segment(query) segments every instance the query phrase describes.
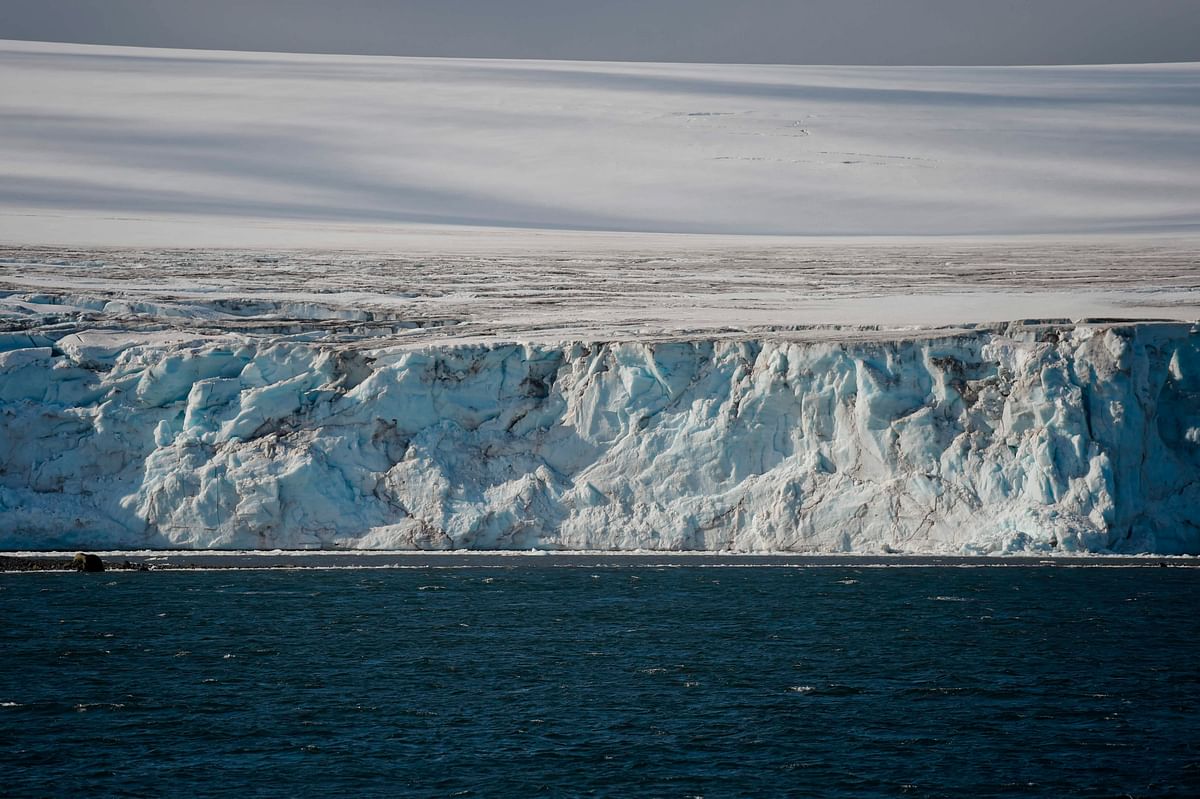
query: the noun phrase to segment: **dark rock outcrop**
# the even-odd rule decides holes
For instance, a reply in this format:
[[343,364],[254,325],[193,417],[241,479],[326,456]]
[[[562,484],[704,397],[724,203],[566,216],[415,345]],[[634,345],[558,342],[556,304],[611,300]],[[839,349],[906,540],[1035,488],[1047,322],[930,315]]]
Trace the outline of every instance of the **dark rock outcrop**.
[[105,567],[101,558],[95,554],[85,553],[77,553],[72,562],[75,569],[84,572],[105,572]]

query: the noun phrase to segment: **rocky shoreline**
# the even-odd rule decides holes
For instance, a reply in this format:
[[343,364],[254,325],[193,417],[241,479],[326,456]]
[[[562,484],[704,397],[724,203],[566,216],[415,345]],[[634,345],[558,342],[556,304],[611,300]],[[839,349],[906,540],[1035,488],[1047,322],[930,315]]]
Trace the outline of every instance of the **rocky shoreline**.
[[[122,553],[106,553],[105,571],[159,571],[235,569],[275,570],[284,569],[491,568],[572,568],[767,567],[841,568],[918,567],[1165,567],[1200,568],[1200,557],[1090,556],[997,556],[823,555],[778,553],[630,552],[395,552],[315,552],[309,551],[231,552],[226,553],[165,551],[131,558]],[[0,555],[0,572],[81,571],[77,559],[43,553]]]
[[73,557],[23,556],[0,556],[0,572],[55,571],[100,572],[115,570],[136,571],[148,571],[152,568],[150,564],[126,559],[119,563],[105,563],[97,554],[77,553]]

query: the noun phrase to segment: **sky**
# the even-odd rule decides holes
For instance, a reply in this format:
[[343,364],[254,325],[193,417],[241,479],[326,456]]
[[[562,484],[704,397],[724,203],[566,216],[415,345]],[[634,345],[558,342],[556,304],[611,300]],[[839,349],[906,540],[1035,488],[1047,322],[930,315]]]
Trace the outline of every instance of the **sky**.
[[803,64],[950,65],[1112,63],[1200,61],[1200,0],[1,0],[0,38],[188,48],[427,56]]

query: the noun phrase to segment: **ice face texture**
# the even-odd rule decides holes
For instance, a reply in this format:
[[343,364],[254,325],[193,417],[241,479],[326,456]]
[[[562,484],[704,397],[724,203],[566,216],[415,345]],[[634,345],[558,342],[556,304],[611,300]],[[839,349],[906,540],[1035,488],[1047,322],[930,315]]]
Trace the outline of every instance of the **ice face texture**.
[[0,547],[626,549],[959,552],[1050,551],[1200,553],[1200,332],[1188,324],[1005,326],[936,338],[819,342],[697,340],[663,343],[486,344],[367,351],[318,343],[255,340],[235,335],[188,339],[78,334],[53,342],[34,335],[7,335],[0,352]]

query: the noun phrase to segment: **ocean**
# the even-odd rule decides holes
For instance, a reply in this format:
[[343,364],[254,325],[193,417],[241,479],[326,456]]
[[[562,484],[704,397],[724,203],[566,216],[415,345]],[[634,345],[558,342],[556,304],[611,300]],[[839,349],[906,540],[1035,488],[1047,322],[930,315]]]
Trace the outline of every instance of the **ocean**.
[[937,567],[538,566],[524,560],[494,567],[297,570],[220,570],[0,575],[0,794],[10,797],[78,796],[761,797],[788,796],[1179,796],[1200,791],[1200,570],[1183,568]]

